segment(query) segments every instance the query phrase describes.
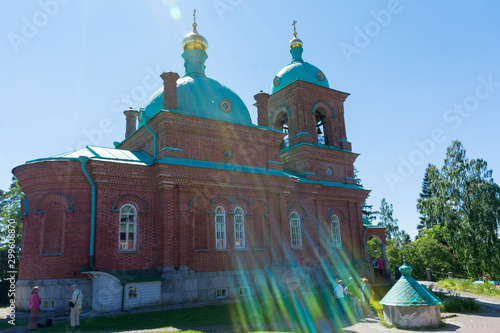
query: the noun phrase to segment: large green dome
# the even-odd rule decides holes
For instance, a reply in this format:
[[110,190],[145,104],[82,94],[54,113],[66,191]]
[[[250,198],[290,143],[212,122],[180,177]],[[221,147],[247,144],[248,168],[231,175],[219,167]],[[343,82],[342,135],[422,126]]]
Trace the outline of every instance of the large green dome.
[[327,78],[321,70],[315,66],[307,62],[303,61],[302,57],[303,49],[303,44],[301,40],[296,37],[296,33],[294,33],[295,37],[290,42],[290,52],[292,56],[292,62],[281,70],[278,73],[275,77],[271,89],[271,93],[274,93],[282,89],[292,83],[298,80],[304,81],[324,87],[329,88],[329,84]]
[[[239,96],[230,89],[217,81],[205,76],[205,61],[208,57],[206,53],[208,43],[204,37],[198,34],[196,30],[196,23],[193,23],[193,31],[185,36],[182,42],[184,64],[186,72],[184,77],[180,78],[176,81],[177,105],[177,109],[168,111],[188,114],[199,117],[218,120],[248,126],[252,125],[250,114],[247,108]],[[164,94],[163,87],[162,87],[154,93],[147,103],[145,108],[141,110],[139,117],[139,127],[146,123],[146,119],[151,118],[163,109],[163,104]]]
[[[219,120],[242,125],[252,125],[250,114],[247,108],[239,96],[227,87],[212,79],[205,76],[194,75],[190,76],[187,75],[177,80],[177,110],[169,110],[169,111],[189,114],[204,118]],[[145,108],[141,113],[139,126],[144,123],[145,116],[152,117],[163,109],[163,100],[164,94],[162,87],[154,93],[147,103]]]

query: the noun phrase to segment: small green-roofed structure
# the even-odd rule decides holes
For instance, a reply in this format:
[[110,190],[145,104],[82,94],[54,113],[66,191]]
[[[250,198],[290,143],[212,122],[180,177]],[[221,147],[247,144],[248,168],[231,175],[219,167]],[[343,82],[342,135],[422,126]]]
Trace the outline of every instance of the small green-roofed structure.
[[425,287],[411,277],[412,268],[405,263],[399,269],[402,275],[401,277],[380,302],[383,306],[384,317],[387,322],[394,325],[398,325],[402,327],[412,327],[435,326],[439,325],[441,321],[440,308],[441,300]]

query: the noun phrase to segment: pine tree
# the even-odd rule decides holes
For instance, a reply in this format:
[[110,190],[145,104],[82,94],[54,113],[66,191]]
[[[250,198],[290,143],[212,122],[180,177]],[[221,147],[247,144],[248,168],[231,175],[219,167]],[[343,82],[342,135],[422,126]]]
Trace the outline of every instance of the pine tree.
[[420,223],[416,226],[420,233],[424,229],[428,229],[439,224],[439,218],[436,214],[435,209],[436,209],[437,183],[439,179],[439,171],[435,165],[429,164],[425,171],[424,178],[422,184],[422,190],[419,197],[417,201],[417,209],[420,214]]
[[[367,202],[368,197],[369,199],[369,194],[367,198],[363,203],[362,206],[362,214],[363,220],[368,222],[370,224],[376,219],[379,213],[378,211],[373,211],[373,205],[368,205]],[[358,175],[359,173],[356,167],[354,167],[354,177],[356,180],[357,185],[361,186],[362,187],[363,186],[361,180]]]

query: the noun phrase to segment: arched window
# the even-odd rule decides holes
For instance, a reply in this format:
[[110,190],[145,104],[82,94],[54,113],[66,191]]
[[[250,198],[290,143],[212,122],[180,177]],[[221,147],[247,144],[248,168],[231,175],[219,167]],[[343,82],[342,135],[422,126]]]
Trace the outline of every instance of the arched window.
[[334,248],[341,248],[342,246],[341,238],[340,221],[338,216],[334,215],[333,214],[331,221],[331,227],[332,243]]
[[325,128],[324,128],[326,116],[317,110],[315,113],[316,127],[316,131],[318,138],[318,144],[328,144],[328,141],[325,132]]
[[215,220],[216,242],[216,248],[219,249],[226,248],[226,229],[225,212],[224,208],[220,207],[217,207],[215,211]]
[[137,219],[137,212],[135,207],[129,204],[123,205],[120,210],[120,219],[119,246],[119,250],[125,250],[123,251],[131,250],[135,250],[136,248]]
[[290,224],[291,242],[292,248],[302,248],[301,227],[300,215],[295,211],[291,213],[290,218]]
[[239,207],[237,207],[234,212],[234,221],[235,243],[235,248],[245,248],[246,244],[245,243],[245,233],[244,218],[244,214],[243,210]]

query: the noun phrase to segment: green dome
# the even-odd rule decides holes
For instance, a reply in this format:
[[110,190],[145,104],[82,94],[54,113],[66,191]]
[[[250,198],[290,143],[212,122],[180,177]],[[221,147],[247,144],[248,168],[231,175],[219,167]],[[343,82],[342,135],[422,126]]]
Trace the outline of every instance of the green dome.
[[271,90],[271,93],[274,93],[294,82],[298,80],[304,81],[324,87],[329,89],[329,84],[327,78],[321,70],[315,66],[302,60],[302,56],[303,48],[299,46],[297,47],[293,47],[290,51],[293,59],[291,63],[285,67],[275,76]]
[[[207,77],[199,75],[187,76],[177,79],[177,110],[168,110],[174,112],[184,113],[204,118],[213,119],[243,125],[252,125],[250,114],[247,108],[239,96],[230,89],[217,81]],[[162,87],[154,93],[147,103],[140,117],[139,126],[144,125],[144,116],[152,117],[163,109],[163,87]]]
[[[199,117],[223,121],[231,123],[244,125],[248,126],[252,125],[251,117],[247,108],[239,96],[230,89],[205,75],[205,61],[208,57],[206,50],[209,44],[204,37],[198,34],[196,30],[196,23],[193,23],[193,31],[185,36],[182,42],[184,65],[186,72],[184,77],[180,78],[176,81],[177,105],[177,109],[168,111],[188,114]],[[163,103],[164,95],[163,86],[152,95],[146,106],[139,114],[139,126],[144,125],[146,116],[151,118],[163,109]]]

